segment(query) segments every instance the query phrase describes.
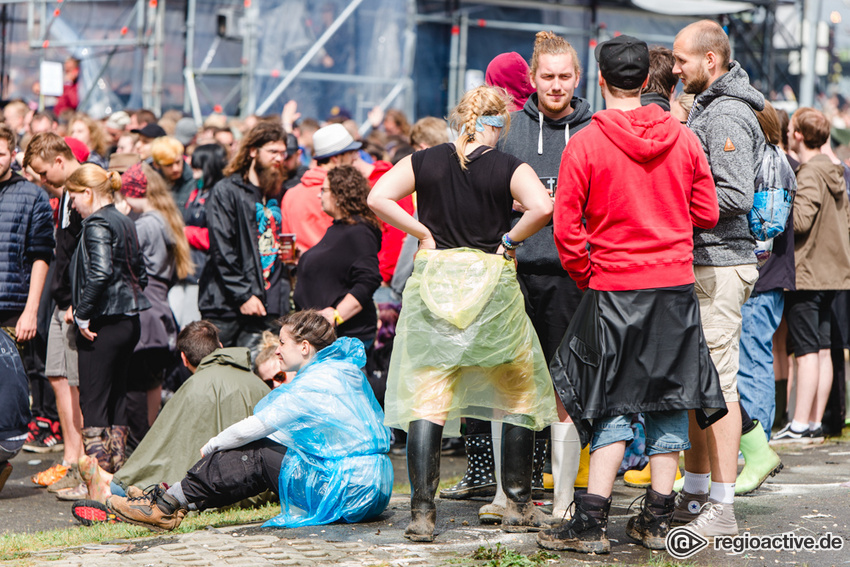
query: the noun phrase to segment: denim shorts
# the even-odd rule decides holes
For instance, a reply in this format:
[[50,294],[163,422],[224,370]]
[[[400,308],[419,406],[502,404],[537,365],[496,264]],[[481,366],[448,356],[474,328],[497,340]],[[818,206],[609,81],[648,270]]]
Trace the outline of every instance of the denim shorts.
[[[646,452],[648,456],[682,451],[690,448],[688,429],[688,410],[671,410],[665,411],[644,413],[646,432]],[[631,442],[634,436],[630,423],[629,416],[617,416],[608,418],[602,418],[594,420],[594,431],[590,448],[591,452],[611,444],[621,441]]]

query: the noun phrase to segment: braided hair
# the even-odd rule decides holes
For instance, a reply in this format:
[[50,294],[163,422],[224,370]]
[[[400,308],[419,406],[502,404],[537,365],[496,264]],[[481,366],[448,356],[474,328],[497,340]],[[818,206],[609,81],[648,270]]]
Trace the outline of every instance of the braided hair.
[[483,85],[467,92],[452,112],[450,116],[450,124],[453,129],[458,130],[460,134],[456,141],[457,155],[462,169],[466,170],[468,162],[466,155],[466,146],[475,140],[477,121],[481,116],[498,116],[504,120],[505,125],[502,129],[502,135],[506,134],[510,125],[510,115],[508,111],[508,102],[509,96],[504,89],[487,85]]

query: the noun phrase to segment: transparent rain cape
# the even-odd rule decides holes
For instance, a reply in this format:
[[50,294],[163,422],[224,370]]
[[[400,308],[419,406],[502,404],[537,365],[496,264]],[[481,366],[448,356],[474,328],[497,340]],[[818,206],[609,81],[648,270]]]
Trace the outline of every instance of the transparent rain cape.
[[382,424],[383,413],[366,378],[360,369],[367,362],[362,342],[353,338],[340,338],[331,345],[321,350],[310,364],[299,371],[293,381],[274,390],[258,403],[254,413],[263,423],[277,429],[268,437],[288,448],[282,462],[279,480],[281,513],[263,526],[290,527],[326,524],[339,520],[354,522],[380,515],[389,503],[393,481],[392,465],[387,455],[390,443],[390,431]]
[[410,421],[421,419],[446,420],[444,436],[459,436],[460,417],[506,421],[539,430],[558,420],[553,387],[538,338],[526,314],[513,263],[500,256],[465,248],[446,250],[423,250],[416,255],[413,272],[405,287],[389,371],[385,407],[387,425],[406,430]]

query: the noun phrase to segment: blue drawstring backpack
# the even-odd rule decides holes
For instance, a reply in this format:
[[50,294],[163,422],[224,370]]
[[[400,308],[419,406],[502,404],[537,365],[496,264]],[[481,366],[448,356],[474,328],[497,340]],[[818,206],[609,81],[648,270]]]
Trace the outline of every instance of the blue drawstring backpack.
[[797,189],[796,177],[794,172],[781,149],[773,144],[766,142],[764,156],[756,177],[753,207],[748,214],[749,228],[757,241],[767,241],[781,234],[785,228]]

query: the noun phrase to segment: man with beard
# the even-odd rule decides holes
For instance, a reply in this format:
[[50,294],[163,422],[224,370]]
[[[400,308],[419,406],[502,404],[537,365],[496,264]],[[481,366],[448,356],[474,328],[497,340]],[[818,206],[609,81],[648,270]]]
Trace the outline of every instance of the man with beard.
[[363,144],[354,140],[342,124],[331,124],[316,131],[313,137],[314,157],[317,166],[304,173],[299,184],[287,190],[282,200],[281,208],[282,216],[281,226],[283,233],[291,233],[296,235],[296,245],[300,253],[305,252],[321,240],[333,219],[323,211],[318,197],[328,171],[340,165],[353,165],[357,157],[357,152]]
[[738,531],[733,505],[742,420],[737,384],[743,306],[751,294],[758,275],[754,236],[750,233],[747,215],[753,206],[755,179],[765,151],[765,139],[754,111],[764,109],[764,96],[751,86],[747,73],[732,59],[729,39],[717,22],[703,20],[687,26],[676,37],[673,51],[675,62],[673,73],[680,76],[686,93],[697,95],[687,123],[699,139],[707,157],[717,190],[720,218],[715,228],[708,230],[696,229],[694,237],[694,271],[704,333],[714,363],[718,371],[728,414],[703,431],[698,427],[692,411],[690,418],[690,450],[686,451],[684,488],[676,505],[674,523],[689,523],[688,527],[702,536],[737,535]]
[[[510,131],[497,147],[530,165],[554,198],[562,156],[570,138],[590,123],[592,112],[587,101],[573,95],[582,74],[578,55],[572,45],[563,38],[551,32],[542,31],[537,33],[528,73],[531,84],[535,89],[521,110],[512,113]],[[551,362],[581,299],[581,292],[562,266],[554,240],[552,222],[527,240],[516,250],[517,274],[526,302],[526,309],[540,340],[547,363]],[[573,490],[579,465],[581,449],[577,432],[563,407],[559,407],[559,422],[552,424],[551,433],[554,486],[553,515],[563,519],[573,499]],[[502,491],[498,490],[494,503],[480,508],[479,517],[482,522],[498,521],[506,499]],[[494,439],[495,472],[499,472],[499,439]],[[467,430],[486,435],[474,424]],[[522,211],[517,208],[513,222],[518,220]],[[492,432],[497,436],[501,433],[495,427]]]
[[286,134],[279,123],[260,122],[245,135],[236,154],[225,170],[226,177],[213,186],[205,205],[209,232],[210,254],[199,281],[199,309],[204,319],[212,321],[220,330],[220,339],[224,346],[245,346],[253,349],[259,344],[263,330],[269,329],[276,318],[288,311],[289,295],[283,292],[284,275],[279,257],[280,208],[275,197],[280,193],[284,177],[282,165],[286,152]]

